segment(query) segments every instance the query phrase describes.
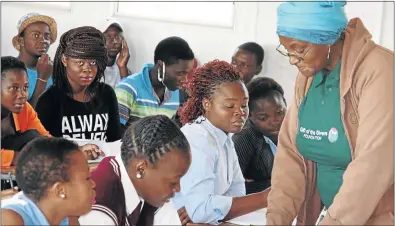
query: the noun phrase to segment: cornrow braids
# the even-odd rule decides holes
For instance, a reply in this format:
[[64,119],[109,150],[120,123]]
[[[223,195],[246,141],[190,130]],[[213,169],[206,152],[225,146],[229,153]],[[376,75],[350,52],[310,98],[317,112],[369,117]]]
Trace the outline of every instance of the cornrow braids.
[[60,92],[72,97],[73,95],[72,89],[68,81],[66,68],[62,62],[62,57],[63,55],[67,57],[83,59],[95,59],[97,62],[97,74],[91,84],[87,87],[86,91],[90,98],[94,99],[96,91],[97,93],[100,79],[104,76],[104,72],[106,68],[107,60],[107,53],[105,37],[101,31],[93,27],[88,26],[84,26],[69,30],[61,36],[59,45],[55,55],[53,69],[53,82]]
[[278,96],[280,96],[283,100],[286,105],[286,101],[284,95],[284,91],[281,85],[274,80],[274,79],[266,77],[260,77],[253,80],[249,83],[247,85],[247,89],[249,93],[249,108],[252,109],[254,104],[256,100],[263,98],[273,97],[277,95]]
[[121,148],[121,156],[124,163],[127,167],[131,159],[147,157],[151,164],[155,165],[155,163],[163,157],[163,155],[175,148],[182,151],[187,152],[189,151],[189,144],[185,136],[174,122],[166,116],[162,115],[156,115],[143,118],[133,123],[129,126],[124,135],[122,140],[123,142]]
[[185,85],[186,91],[190,97],[180,110],[179,113],[181,122],[184,126],[184,124],[192,122],[200,116],[204,114],[202,102],[204,98],[210,99],[221,84],[229,82],[241,82],[241,78],[232,65],[224,61],[214,60],[200,67],[195,69],[192,76]]
[[17,161],[16,174],[16,181],[23,192],[29,197],[36,202],[40,201],[50,187],[57,182],[65,182],[69,181],[70,164],[71,164],[69,157],[72,152],[79,150],[79,146],[73,142],[63,138],[54,138],[40,137],[28,143],[22,150]]

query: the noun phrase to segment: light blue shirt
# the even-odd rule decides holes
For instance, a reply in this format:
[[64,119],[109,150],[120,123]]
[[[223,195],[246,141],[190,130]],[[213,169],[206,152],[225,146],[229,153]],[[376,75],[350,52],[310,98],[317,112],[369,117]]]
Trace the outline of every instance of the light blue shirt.
[[188,141],[190,145],[192,156],[192,162],[188,171],[181,179],[181,192],[177,193],[172,200],[178,210],[184,206],[189,216],[194,223],[202,223],[217,224],[229,213],[232,203],[233,197],[246,196],[246,190],[242,173],[239,164],[237,155],[231,138],[222,131],[215,127],[206,118],[200,117],[194,123],[185,125],[181,129]]
[[[34,69],[27,68],[28,78],[29,88],[28,98],[29,100],[32,98],[33,92],[34,94],[36,84],[38,79],[38,75],[37,70],[32,70]],[[46,89],[51,86],[53,82],[52,79],[52,74],[47,81]]]
[[[22,218],[24,222],[24,225],[37,225],[48,226],[50,225],[45,216],[34,202],[24,195],[23,192],[19,192],[11,198],[3,200],[2,200],[1,204],[1,208],[5,209],[9,209],[14,211],[19,214]],[[60,226],[68,226],[69,224],[69,220],[70,219],[66,218],[61,221]]]
[[277,150],[277,146],[273,143],[271,139],[265,136],[263,136],[266,142],[267,143],[268,143],[270,147],[273,154],[274,156]]

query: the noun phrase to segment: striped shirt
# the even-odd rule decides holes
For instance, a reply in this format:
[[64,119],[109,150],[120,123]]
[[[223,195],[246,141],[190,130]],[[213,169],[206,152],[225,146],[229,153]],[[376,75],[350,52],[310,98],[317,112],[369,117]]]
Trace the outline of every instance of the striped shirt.
[[276,146],[272,143],[268,143],[262,133],[255,129],[250,120],[248,120],[244,128],[240,132],[233,135],[232,138],[238,158],[241,170],[243,174],[244,178],[253,180],[253,182],[246,182],[246,193],[249,194],[258,192],[262,191],[271,186],[271,176],[273,165],[274,158],[274,154],[275,150],[272,150],[271,146]]
[[145,64],[141,72],[129,76],[121,80],[121,82],[116,86],[115,90],[118,101],[120,118],[121,124],[125,125],[130,119],[132,121],[149,116],[162,114],[168,116],[170,119],[175,113],[180,105],[179,90],[171,91],[166,88],[164,98],[162,103],[156,94],[151,84],[149,72],[153,68],[154,64]]

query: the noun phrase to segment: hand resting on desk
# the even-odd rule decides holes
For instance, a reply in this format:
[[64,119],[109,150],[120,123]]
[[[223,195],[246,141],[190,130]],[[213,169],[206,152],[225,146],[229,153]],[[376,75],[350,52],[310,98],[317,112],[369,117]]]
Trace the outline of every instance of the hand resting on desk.
[[105,154],[97,145],[93,144],[87,144],[80,146],[80,147],[84,154],[87,160],[94,160],[100,157],[101,156],[105,156]]

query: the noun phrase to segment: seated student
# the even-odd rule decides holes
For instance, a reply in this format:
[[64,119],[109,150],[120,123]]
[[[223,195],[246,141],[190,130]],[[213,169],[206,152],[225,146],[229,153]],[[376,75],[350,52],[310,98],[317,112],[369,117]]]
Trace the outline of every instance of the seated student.
[[129,50],[127,43],[123,36],[123,28],[121,24],[117,19],[113,18],[107,18],[104,25],[102,29],[101,29],[104,34],[106,39],[107,55],[107,66],[104,72],[104,75],[100,81],[104,82],[114,88],[119,83],[122,78],[126,77],[132,73],[128,70],[127,65],[130,57]]
[[273,79],[265,77],[253,79],[247,86],[249,94],[249,108],[250,114],[246,124],[240,133],[235,133],[232,137],[239,162],[241,170],[246,180],[246,190],[247,194],[258,192],[266,189],[271,186],[271,174],[273,166],[274,156],[276,149],[276,145],[272,142],[268,136],[277,136],[286,112],[286,103],[284,97],[284,92],[281,86]]
[[259,74],[262,69],[262,65],[264,58],[264,49],[258,44],[254,42],[248,42],[239,46],[232,57],[231,64],[234,65],[236,69],[239,73],[245,84],[248,84],[252,80],[254,76]]
[[27,70],[24,63],[20,60],[14,57],[6,56],[1,58],[1,138],[1,167],[9,166],[16,163],[16,157],[19,153],[24,145],[28,142],[41,134],[42,135],[48,136],[49,132],[44,128],[31,105],[27,102],[29,85],[28,80]]
[[[27,70],[24,63],[20,60],[14,57],[9,56],[1,57],[1,104],[2,108],[1,115],[1,167],[6,167],[15,164],[20,151],[29,142],[40,135],[47,136],[51,136],[48,131],[44,128],[35,111],[27,101],[29,81],[28,80]],[[81,146],[88,159],[96,159],[101,154],[97,146],[90,144]]]
[[120,154],[114,157],[105,157],[96,170],[92,173],[91,177],[97,184],[96,188],[97,196],[91,212],[79,218],[80,225],[144,225],[148,226],[157,225],[181,225],[176,211],[171,204],[165,204],[173,197],[175,193],[180,191],[180,179],[187,171],[191,162],[191,156],[188,141],[180,130],[167,116],[159,115],[145,117],[133,123],[125,132]]
[[216,60],[208,63],[194,71],[194,75],[187,85],[187,91],[190,97],[181,110],[180,119],[184,125],[181,129],[185,135],[191,147],[192,157],[192,163],[188,172],[181,180],[182,191],[176,194],[173,200],[179,212],[180,218],[183,224],[190,222],[216,224],[248,213],[266,207],[267,191],[246,196],[244,180],[233,144],[229,134],[239,132],[243,127],[248,115],[248,94],[246,88],[239,75],[229,63]]
[[51,17],[34,13],[29,13],[21,18],[18,23],[18,34],[12,38],[12,42],[15,49],[18,50],[19,54],[18,58],[24,62],[27,68],[29,82],[28,99],[31,105],[34,107],[39,97],[52,83],[51,75],[53,70],[52,63],[47,53],[50,46],[52,44],[56,41],[57,35],[57,25],[55,20]]
[[[181,108],[186,101],[187,101],[189,97],[184,87],[183,87],[179,89],[180,103],[179,109],[178,107],[176,114],[171,118],[180,128],[182,125],[180,121],[179,114],[180,113],[178,113]],[[192,70],[187,74],[186,79],[187,80],[183,83],[185,84],[193,75],[193,70]],[[195,57],[194,62],[193,69],[197,68],[198,64],[198,62]]]
[[118,99],[121,124],[125,126],[138,119],[148,116],[162,114],[171,118],[176,112],[180,104],[179,93],[179,89],[187,74],[192,70],[194,62],[194,54],[186,41],[178,37],[170,37],[161,41],[156,47],[154,55],[154,59],[155,65],[151,64],[145,64],[141,72],[131,75],[124,79],[116,86],[115,91]]
[[95,28],[86,26],[69,30],[61,36],[59,45],[55,56],[54,67],[54,84],[40,96],[36,109],[39,117],[45,128],[55,137],[67,137],[111,142],[121,139],[121,131],[120,124],[118,119],[119,115],[117,101],[114,90],[109,85],[100,82],[106,67],[107,59],[107,53],[104,35]]
[[[180,106],[182,106],[187,100],[189,98],[187,93],[186,92],[184,88],[180,88],[179,90],[180,94]],[[186,79],[184,83],[188,81],[193,75],[193,70],[198,67],[198,62],[196,58],[195,57],[192,70],[186,75]]]
[[34,140],[25,146],[19,157],[16,172],[16,179],[22,191],[12,197],[1,202],[1,225],[59,225],[63,226],[74,225],[78,225],[77,218],[72,216],[77,216],[85,214],[90,211],[95,197],[95,184],[90,178],[89,166],[84,155],[79,149],[78,145],[72,142],[62,138],[49,138],[43,137]]

